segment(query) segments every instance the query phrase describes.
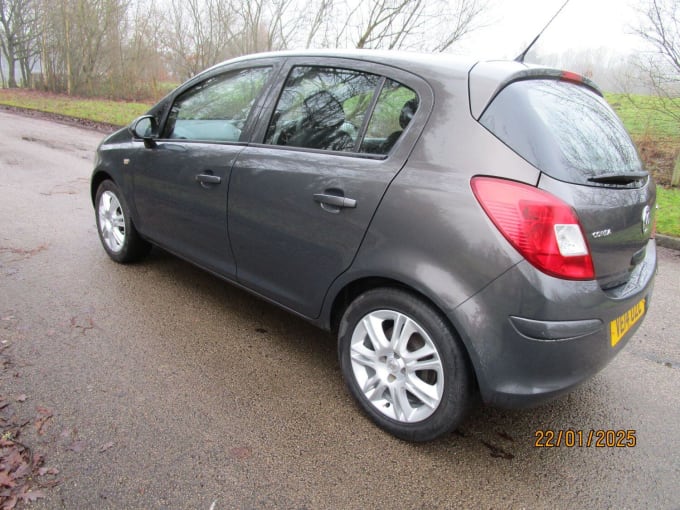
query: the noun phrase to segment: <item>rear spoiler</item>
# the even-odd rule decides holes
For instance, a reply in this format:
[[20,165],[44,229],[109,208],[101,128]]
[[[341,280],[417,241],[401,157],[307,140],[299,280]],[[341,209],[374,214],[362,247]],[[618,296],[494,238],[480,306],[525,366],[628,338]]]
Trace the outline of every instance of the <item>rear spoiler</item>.
[[486,108],[501,91],[508,85],[516,81],[538,79],[550,79],[568,81],[585,86],[601,97],[602,93],[592,80],[577,73],[550,68],[535,67],[513,61],[496,62],[479,62],[470,69],[468,82],[469,90],[470,112],[475,119],[479,120]]

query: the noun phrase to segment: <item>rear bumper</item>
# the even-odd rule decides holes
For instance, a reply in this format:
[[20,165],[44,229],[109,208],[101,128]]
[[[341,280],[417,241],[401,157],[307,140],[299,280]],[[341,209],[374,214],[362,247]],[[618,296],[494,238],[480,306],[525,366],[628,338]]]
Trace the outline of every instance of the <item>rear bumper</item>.
[[456,309],[452,317],[465,343],[474,366],[484,402],[503,407],[525,407],[538,404],[566,393],[604,368],[624,347],[643,321],[644,315],[619,339],[615,333],[612,341],[611,323],[635,308],[644,299],[645,315],[650,303],[656,268],[655,242],[650,240],[645,260],[636,267],[629,281],[633,283],[622,296],[614,297],[601,289],[596,281],[581,282],[560,280],[541,273],[526,262],[521,262]]

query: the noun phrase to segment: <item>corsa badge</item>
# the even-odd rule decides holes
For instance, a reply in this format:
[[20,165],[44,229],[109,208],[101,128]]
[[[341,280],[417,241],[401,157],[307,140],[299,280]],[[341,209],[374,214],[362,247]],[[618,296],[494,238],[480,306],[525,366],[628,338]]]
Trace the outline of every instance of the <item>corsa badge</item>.
[[610,236],[612,232],[610,228],[598,231],[596,231],[591,233],[591,236],[596,239],[605,237]]

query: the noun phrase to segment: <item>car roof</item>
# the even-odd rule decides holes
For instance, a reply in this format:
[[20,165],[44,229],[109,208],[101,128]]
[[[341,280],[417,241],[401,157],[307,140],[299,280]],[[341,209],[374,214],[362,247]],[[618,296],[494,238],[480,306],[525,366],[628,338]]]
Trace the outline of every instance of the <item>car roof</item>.
[[289,50],[259,53],[241,56],[218,64],[211,69],[217,68],[230,64],[258,59],[279,58],[310,57],[350,59],[387,65],[410,71],[416,74],[422,74],[426,76],[433,71],[449,73],[459,76],[466,73],[480,60],[470,57],[464,57],[441,53],[425,53],[391,50],[353,49],[317,49],[313,50]]
[[[546,76],[554,77],[560,74],[560,70],[509,60],[482,60],[469,56],[460,56],[444,53],[426,53],[395,50],[351,49],[310,49],[305,50],[290,50],[259,53],[242,56],[217,64],[204,72],[211,72],[226,66],[243,62],[254,62],[260,59],[307,57],[305,58],[348,59],[391,66],[416,74],[428,81],[433,78],[444,83],[449,79],[469,78],[469,92],[470,110],[474,117],[478,118],[486,106],[499,90],[515,79]],[[583,77],[583,83],[599,92],[593,83]]]

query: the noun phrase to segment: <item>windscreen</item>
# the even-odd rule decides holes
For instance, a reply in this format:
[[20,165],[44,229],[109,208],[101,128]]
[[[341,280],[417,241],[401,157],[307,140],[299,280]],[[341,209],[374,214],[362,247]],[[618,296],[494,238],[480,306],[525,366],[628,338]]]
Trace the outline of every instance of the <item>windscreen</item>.
[[631,173],[642,172],[642,166],[634,145],[619,119],[603,98],[586,87],[570,82],[548,79],[534,79],[514,82],[504,88],[495,98],[480,118],[480,122],[504,143],[529,162],[552,177],[566,182],[594,185],[589,179]]

